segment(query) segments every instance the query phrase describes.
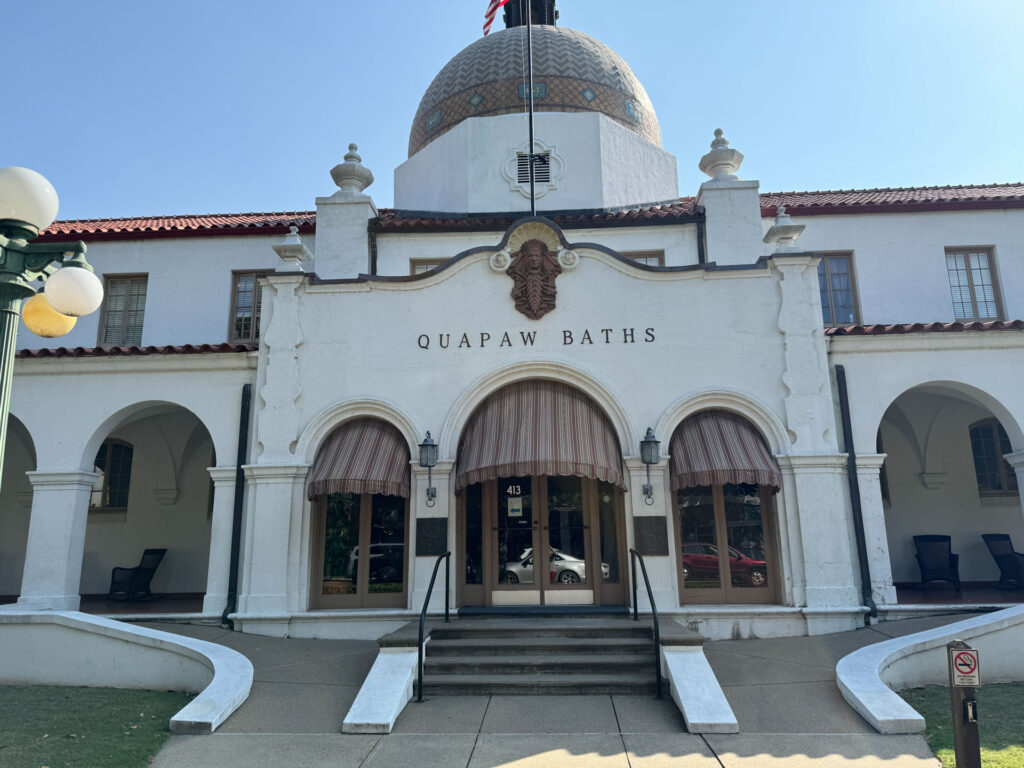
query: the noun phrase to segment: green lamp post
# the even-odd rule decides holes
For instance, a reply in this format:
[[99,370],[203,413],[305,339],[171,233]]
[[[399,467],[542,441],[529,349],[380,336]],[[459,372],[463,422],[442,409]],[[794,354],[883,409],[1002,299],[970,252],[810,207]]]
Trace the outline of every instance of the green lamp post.
[[[37,236],[57,218],[58,198],[51,184],[41,175],[27,168],[9,167],[0,169],[0,480],[2,476],[19,317],[25,301],[25,320],[30,330],[40,335],[54,337],[70,331],[77,317],[91,313],[100,306],[103,296],[102,285],[85,259],[86,246],[83,242],[67,243],[31,243]],[[35,286],[45,282],[45,295]]]

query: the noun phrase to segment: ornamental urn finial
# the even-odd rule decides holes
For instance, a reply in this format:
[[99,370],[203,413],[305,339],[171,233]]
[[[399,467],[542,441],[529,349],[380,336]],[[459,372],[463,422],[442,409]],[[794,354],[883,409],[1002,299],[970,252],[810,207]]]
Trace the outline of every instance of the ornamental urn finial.
[[785,205],[779,205],[774,225],[768,231],[763,238],[764,243],[775,246],[775,253],[797,253],[802,251],[794,244],[804,230],[806,225],[793,224],[790,217],[787,213]]
[[372,184],[374,179],[372,172],[361,164],[361,157],[357,152],[358,146],[354,143],[349,143],[349,152],[345,154],[343,163],[336,165],[330,172],[332,178],[339,188],[339,192],[334,195],[339,196],[356,196],[361,194],[363,190]]
[[699,170],[711,177],[713,181],[737,179],[736,174],[744,158],[743,154],[729,146],[729,141],[724,137],[722,129],[718,128],[714,132],[715,137],[711,144],[711,151],[703,156],[699,163]]

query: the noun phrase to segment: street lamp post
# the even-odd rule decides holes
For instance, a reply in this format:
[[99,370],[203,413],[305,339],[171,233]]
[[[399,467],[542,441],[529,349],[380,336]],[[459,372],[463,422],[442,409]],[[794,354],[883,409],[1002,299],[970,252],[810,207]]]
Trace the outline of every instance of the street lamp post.
[[[103,297],[102,285],[85,258],[86,247],[83,242],[65,243],[35,243],[31,242],[56,219],[58,207],[57,195],[52,186],[42,175],[26,168],[10,167],[0,169],[0,481],[2,477],[19,316],[25,301],[25,322],[35,334],[52,337],[71,331],[77,317],[91,313],[99,307]],[[45,296],[34,284],[46,283]]]

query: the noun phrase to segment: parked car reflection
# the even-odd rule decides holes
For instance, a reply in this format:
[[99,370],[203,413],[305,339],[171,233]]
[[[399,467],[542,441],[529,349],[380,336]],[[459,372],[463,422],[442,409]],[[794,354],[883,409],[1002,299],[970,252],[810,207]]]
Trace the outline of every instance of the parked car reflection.
[[[550,570],[550,578],[552,583],[571,584],[586,582],[586,565],[584,560],[573,556],[560,550],[552,548],[549,556]],[[534,584],[534,560],[532,548],[527,548],[523,553],[518,561],[506,563],[499,581],[504,584]],[[606,563],[600,563],[604,579],[609,579],[610,566]]]
[[[719,579],[719,549],[713,544],[696,542],[682,544],[683,579],[694,581],[707,580],[715,581],[714,585],[703,584],[698,586],[716,586]],[[767,582],[767,566],[765,561],[753,559],[731,545],[728,549],[732,585],[737,586],[764,587]]]

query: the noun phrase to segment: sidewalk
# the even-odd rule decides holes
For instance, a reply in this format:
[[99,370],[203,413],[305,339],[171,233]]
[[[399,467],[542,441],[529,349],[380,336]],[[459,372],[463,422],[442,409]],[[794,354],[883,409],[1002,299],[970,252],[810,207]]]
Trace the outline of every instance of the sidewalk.
[[340,725],[377,653],[376,641],[279,639],[229,632],[216,627],[153,623],[146,626],[224,644],[248,656],[255,667],[255,680],[249,700],[212,736],[173,736],[156,758],[152,768],[275,766],[382,768],[413,766],[424,768],[539,768],[546,765],[561,768],[770,768],[779,767],[938,768],[922,736],[881,736],[843,701],[833,680],[836,661],[861,646],[962,619],[962,615],[908,620],[827,636],[707,642],[704,650],[740,723],[740,735],[690,735],[672,701],[639,696],[435,696],[420,704],[410,703],[389,736],[340,734]]

